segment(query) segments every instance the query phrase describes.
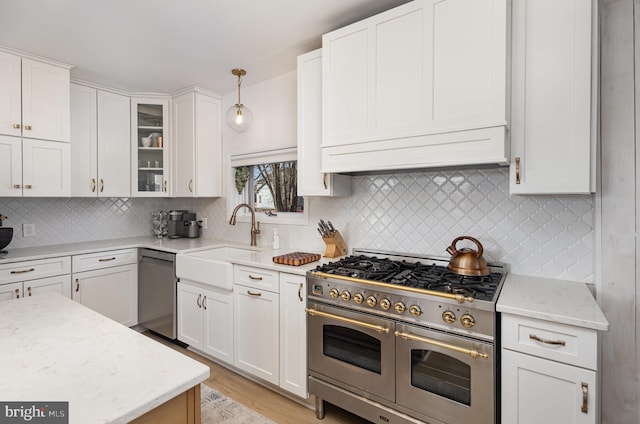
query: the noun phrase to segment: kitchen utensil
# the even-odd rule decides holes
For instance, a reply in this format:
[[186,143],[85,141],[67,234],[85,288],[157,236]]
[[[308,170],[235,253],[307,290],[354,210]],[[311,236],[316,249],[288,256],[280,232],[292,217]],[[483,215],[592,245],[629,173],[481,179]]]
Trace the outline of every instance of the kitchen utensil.
[[12,240],[13,234],[13,228],[9,227],[0,227],[0,253],[8,253],[5,251],[1,249],[3,249],[8,245],[9,245]]
[[317,261],[321,259],[321,255],[319,254],[303,252],[294,252],[272,257],[274,263],[294,266],[298,266],[312,262]]
[[[448,266],[448,270],[456,274],[468,276],[484,276],[490,274],[486,261],[482,256],[483,254],[483,245],[476,239],[469,236],[460,236],[453,240],[450,246],[445,250],[453,256],[450,259]],[[459,241],[467,239],[473,242],[478,247],[478,251],[466,247],[459,250],[456,249],[456,245]]]

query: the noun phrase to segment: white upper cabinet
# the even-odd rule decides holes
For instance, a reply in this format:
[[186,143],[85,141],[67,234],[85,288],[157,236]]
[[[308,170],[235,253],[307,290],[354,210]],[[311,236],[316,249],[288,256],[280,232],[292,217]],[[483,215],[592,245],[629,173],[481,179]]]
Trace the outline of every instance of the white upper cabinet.
[[22,142],[20,138],[0,135],[0,197],[18,197],[22,196]]
[[416,0],[323,36],[323,99],[322,172],[341,172],[420,168],[440,166],[497,163],[508,163],[508,145],[506,137],[507,113],[507,58],[509,9],[507,0]]
[[130,158],[130,97],[75,84],[71,84],[71,160],[72,164],[71,195],[75,197],[129,197],[131,181],[129,168]]
[[172,153],[174,160],[174,166],[172,172],[173,190],[173,197],[217,197],[222,195],[222,156],[221,101],[219,97],[202,93],[196,90],[174,97],[172,102],[173,138],[175,147]]
[[297,105],[298,109],[297,126],[297,154],[298,160],[297,173],[297,194],[301,196],[349,196],[351,192],[351,177],[343,175],[322,173],[321,149],[322,137],[322,50],[319,49],[297,57]]
[[512,156],[510,174],[510,191],[514,194],[583,193],[595,192],[595,107],[597,100],[593,82],[597,80],[596,73],[597,53],[595,37],[596,3],[592,4],[591,0],[570,0],[559,2],[551,0],[513,0],[512,77],[512,110],[511,130]]
[[0,51],[0,134],[55,141],[70,142],[70,73],[68,68],[21,57],[17,55]]

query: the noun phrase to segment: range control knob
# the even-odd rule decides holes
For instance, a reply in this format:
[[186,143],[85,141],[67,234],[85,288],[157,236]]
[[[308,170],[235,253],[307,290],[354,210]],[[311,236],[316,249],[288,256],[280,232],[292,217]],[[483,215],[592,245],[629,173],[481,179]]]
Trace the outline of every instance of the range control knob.
[[396,312],[401,314],[405,312],[406,308],[405,304],[402,302],[396,302],[394,306],[394,308]]
[[464,314],[460,319],[460,320],[462,324],[465,328],[472,328],[475,324],[475,319],[469,314]]
[[389,299],[385,298],[381,300],[380,301],[380,307],[384,310],[386,311],[390,309],[391,305],[391,303]]
[[415,317],[417,317],[421,315],[422,313],[421,308],[417,305],[411,305],[409,309],[410,314]]
[[330,297],[335,299],[339,297],[339,293],[338,289],[334,288],[332,288],[329,292]]
[[349,301],[351,298],[351,293],[349,291],[345,290],[341,293],[341,298],[345,301]]
[[456,317],[455,313],[449,310],[446,310],[446,311],[442,313],[442,318],[446,323],[451,324],[455,323],[456,319]]
[[360,293],[356,293],[353,297],[354,302],[358,304],[362,304],[364,300],[364,296]]
[[372,296],[368,296],[366,300],[368,306],[373,307],[374,307],[377,305],[377,301],[376,297]]

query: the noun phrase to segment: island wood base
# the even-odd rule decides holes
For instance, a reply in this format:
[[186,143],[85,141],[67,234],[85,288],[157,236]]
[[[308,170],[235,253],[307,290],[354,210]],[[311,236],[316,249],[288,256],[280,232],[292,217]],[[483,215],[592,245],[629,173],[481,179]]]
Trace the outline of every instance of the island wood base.
[[200,385],[198,384],[161,405],[130,422],[136,424],[201,424],[201,406],[200,408],[201,394]]

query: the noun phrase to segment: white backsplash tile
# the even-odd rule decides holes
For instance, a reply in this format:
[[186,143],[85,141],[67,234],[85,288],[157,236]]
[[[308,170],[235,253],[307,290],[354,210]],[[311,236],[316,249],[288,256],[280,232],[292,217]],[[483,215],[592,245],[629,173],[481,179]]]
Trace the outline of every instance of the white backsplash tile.
[[[476,237],[483,243],[486,260],[508,263],[514,273],[589,282],[593,281],[594,211],[593,195],[537,196],[509,196],[508,191],[508,172],[506,168],[495,169],[419,172],[353,177],[353,195],[346,198],[308,198],[309,226],[292,226],[278,225],[281,251],[302,250],[324,252],[324,245],[315,228],[319,218],[331,220],[342,234],[349,248],[362,247],[393,251],[448,256],[445,250],[456,236],[465,235]],[[155,210],[186,209],[196,212],[199,218],[207,216],[209,227],[202,236],[249,242],[249,224],[245,223],[229,226],[225,199],[24,199],[0,198],[0,212],[9,217],[4,225],[16,227],[12,248],[152,234],[150,213]],[[258,245],[270,246],[273,225],[263,224],[258,239]],[[21,223],[36,223],[36,237],[22,238]]]

